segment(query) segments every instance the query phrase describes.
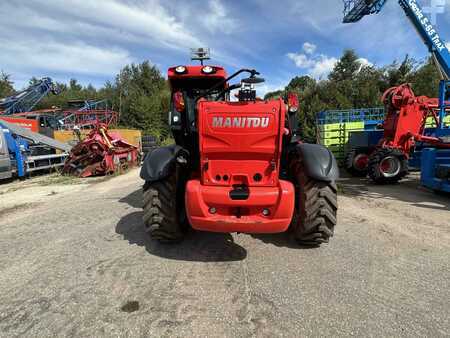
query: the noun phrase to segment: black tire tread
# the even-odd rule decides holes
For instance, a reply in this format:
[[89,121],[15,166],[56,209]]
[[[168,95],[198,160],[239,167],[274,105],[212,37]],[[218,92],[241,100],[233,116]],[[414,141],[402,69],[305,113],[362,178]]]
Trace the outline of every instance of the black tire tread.
[[347,153],[344,160],[344,167],[347,172],[352,176],[357,177],[366,177],[369,171],[365,170],[359,170],[354,167],[353,163],[353,159],[359,154],[363,152],[357,149],[353,149]]
[[299,205],[296,211],[297,212],[291,225],[291,229],[295,238],[300,244],[310,246],[318,246],[323,243],[328,243],[330,238],[333,236],[335,227],[337,222],[337,210],[338,206],[337,195],[337,187],[335,182],[327,182],[317,181],[301,173],[300,175],[301,179],[297,188],[298,190]]
[[152,238],[165,243],[178,242],[182,240],[185,234],[177,216],[177,212],[173,211],[177,209],[176,200],[177,200],[176,195],[177,192],[175,176],[171,176],[165,180],[156,182],[146,183],[143,190],[143,208],[144,210],[143,219],[146,231]]
[[[405,156],[399,149],[389,148],[380,148],[373,153],[369,158],[368,173],[369,177],[374,183],[382,185],[383,184],[393,184],[397,183],[404,178],[409,174],[408,166],[408,162]],[[388,178],[384,177],[381,173],[379,169],[379,165],[383,159],[388,156],[395,156],[399,157],[402,165],[402,167],[398,175],[394,177]]]

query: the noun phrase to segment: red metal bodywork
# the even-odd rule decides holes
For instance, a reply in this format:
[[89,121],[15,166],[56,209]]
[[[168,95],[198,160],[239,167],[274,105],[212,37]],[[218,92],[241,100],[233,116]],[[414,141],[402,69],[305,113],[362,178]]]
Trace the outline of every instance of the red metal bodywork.
[[[282,149],[282,136],[285,131],[284,125],[286,112],[286,106],[281,99],[270,101],[242,102],[221,102],[199,101],[198,106],[198,118],[200,157],[200,173],[199,178],[191,180],[187,183],[185,199],[188,218],[193,228],[200,230],[219,232],[272,233],[285,232],[291,222],[294,210],[295,195],[293,183],[279,179],[280,160]],[[241,185],[248,188],[248,198],[244,200],[231,199],[230,192]]]
[[407,158],[408,158],[412,148],[416,142],[425,142],[434,146],[444,148],[450,148],[450,144],[442,142],[439,138],[425,136],[424,131],[427,119],[433,117],[437,125],[438,123],[438,115],[437,110],[439,106],[438,99],[422,96],[416,97],[409,84],[405,84],[400,86],[388,89],[384,94],[382,99],[385,103],[387,107],[387,114],[383,124],[384,136],[380,141],[379,146],[400,149]]
[[[280,180],[278,186],[274,187],[250,187],[250,196],[248,200],[242,201],[235,201],[230,199],[229,194],[230,188],[222,187],[203,186],[199,180],[192,180],[188,182],[186,190],[186,207],[189,221],[193,228],[199,230],[204,231],[228,233],[234,232],[249,233],[277,233],[286,231],[291,223],[294,209],[294,188],[291,182]],[[263,216],[262,211],[265,207],[270,210],[270,216]],[[215,214],[210,213],[211,206],[217,209]],[[237,215],[238,208],[240,209]]]
[[12,117],[0,116],[0,120],[4,120],[11,123],[16,124],[21,127],[29,130],[33,132],[39,132],[39,128],[38,121],[34,120],[29,120],[31,119]]
[[112,174],[118,170],[136,166],[139,160],[138,148],[126,142],[116,134],[112,133],[108,133],[106,125],[101,124],[91,131],[87,137],[72,149],[66,161],[63,169],[63,173],[72,174],[81,177],[87,177],[97,175],[101,175]]
[[174,70],[178,67],[172,67],[168,69],[168,76],[169,80],[183,79],[198,78],[218,78],[223,79],[227,78],[227,74],[223,67],[217,66],[211,66],[214,70],[214,72],[210,74],[206,74],[202,72],[203,66],[199,65],[197,66],[186,66],[186,72],[179,74]]

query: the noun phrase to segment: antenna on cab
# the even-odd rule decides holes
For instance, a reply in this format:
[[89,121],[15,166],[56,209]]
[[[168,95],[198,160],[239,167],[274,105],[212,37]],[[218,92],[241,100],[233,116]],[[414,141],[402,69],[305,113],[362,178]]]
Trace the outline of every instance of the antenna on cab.
[[191,60],[194,61],[200,61],[201,65],[203,65],[204,61],[205,60],[209,60],[210,58],[210,48],[191,48]]

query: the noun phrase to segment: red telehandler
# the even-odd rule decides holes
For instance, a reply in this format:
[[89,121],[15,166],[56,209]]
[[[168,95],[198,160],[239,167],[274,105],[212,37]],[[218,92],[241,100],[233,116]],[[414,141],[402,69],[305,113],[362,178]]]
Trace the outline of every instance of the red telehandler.
[[[304,245],[317,246],[328,241],[333,234],[336,222],[337,204],[336,180],[339,174],[335,158],[329,150],[319,145],[301,143],[296,135],[295,116],[299,101],[290,96],[286,99],[264,101],[256,97],[255,85],[264,81],[256,70],[242,69],[228,77],[223,67],[203,65],[203,60],[208,58],[201,49],[194,59],[201,59],[202,65],[173,67],[167,72],[172,94],[169,121],[176,144],[155,149],[146,157],[140,175],[145,181],[143,189],[144,213],[143,218],[147,232],[155,239],[164,242],[181,241],[189,227],[202,231],[233,233],[280,233],[290,229],[294,238]],[[230,84],[231,80],[242,74],[250,74],[238,84]],[[237,102],[230,101],[230,91],[238,89]]]

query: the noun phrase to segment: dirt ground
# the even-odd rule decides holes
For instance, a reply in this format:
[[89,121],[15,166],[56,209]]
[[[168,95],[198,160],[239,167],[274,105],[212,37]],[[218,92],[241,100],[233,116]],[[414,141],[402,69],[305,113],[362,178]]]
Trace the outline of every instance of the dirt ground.
[[339,223],[332,241],[318,249],[301,248],[286,235],[234,235],[191,232],[182,244],[171,246],[159,245],[145,236],[141,219],[141,183],[136,169],[125,175],[112,178],[82,181],[54,176],[0,185],[0,337],[99,336],[159,337],[168,336],[252,337],[295,336],[450,336],[450,197],[436,195],[419,187],[417,176],[396,186],[374,186],[361,179],[344,179],[340,182]]

